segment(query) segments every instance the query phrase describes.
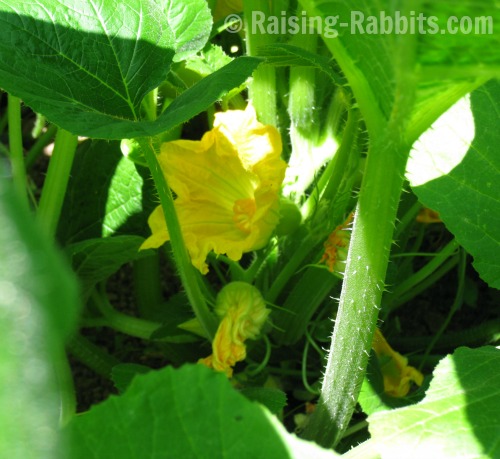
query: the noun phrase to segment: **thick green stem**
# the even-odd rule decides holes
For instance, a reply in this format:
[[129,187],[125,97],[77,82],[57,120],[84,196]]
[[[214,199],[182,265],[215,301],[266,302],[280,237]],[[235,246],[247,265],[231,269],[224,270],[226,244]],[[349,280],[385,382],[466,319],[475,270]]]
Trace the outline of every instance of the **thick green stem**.
[[357,205],[342,291],[327,365],[319,403],[304,433],[305,438],[312,439],[326,447],[334,447],[340,439],[350,420],[365,373],[379,309],[392,239],[395,218],[401,191],[408,151],[398,140],[398,136],[388,131],[388,138],[373,145],[369,153],[364,177]]
[[26,207],[29,207],[26,185],[26,175],[24,161],[21,122],[21,103],[20,99],[9,94],[8,97],[8,124],[10,151],[14,185],[21,200]]
[[153,144],[152,138],[142,138],[138,139],[155,183],[163,210],[169,234],[174,260],[180,275],[181,281],[194,312],[202,327],[207,337],[212,341],[217,327],[216,317],[209,310],[205,298],[202,293],[197,278],[197,273],[191,262],[185,246],[180,225],[175,208],[173,198],[165,176],[161,170]]
[[338,207],[338,198],[340,194],[350,190],[342,189],[341,185],[342,181],[346,179],[346,175],[354,174],[354,169],[353,165],[357,166],[359,159],[356,157],[354,161],[353,155],[359,154],[353,150],[357,142],[359,123],[359,111],[355,109],[351,109],[348,113],[347,123],[343,134],[341,146],[334,159],[335,164],[330,178],[324,190],[323,196],[329,200],[331,212],[334,213],[335,207]]
[[[289,137],[292,151],[288,163],[284,184],[284,194],[299,202],[320,168],[332,156],[333,152],[330,148],[319,148],[320,121],[314,112],[317,108],[315,99],[316,85],[316,69],[312,67],[290,67],[288,112],[290,119]],[[317,39],[315,35],[298,34],[293,37],[291,43],[314,53],[317,47]]]
[[[311,193],[302,206],[301,210],[304,220],[312,216],[317,209],[318,203],[323,196],[330,202],[330,206],[335,205],[337,211],[339,209],[337,196],[347,191],[341,184],[352,172],[354,164],[358,164],[358,158],[359,154],[356,152],[356,160],[354,161],[354,148],[359,122],[359,113],[357,109],[348,109],[351,102],[347,99],[345,90],[338,89],[330,104],[325,128],[326,136],[333,138],[339,129],[340,121],[345,111],[347,111],[347,121],[342,136],[341,145],[322,173]],[[334,212],[332,216],[340,218],[344,211],[340,209],[340,212]]]
[[[362,71],[350,54],[348,49],[344,45],[344,41],[336,37],[322,36],[323,40],[330,51],[335,58],[347,79],[355,95],[361,112],[373,140],[383,132],[386,119],[380,108],[379,102],[371,87],[369,78]],[[306,11],[308,16],[313,17],[321,16],[321,3],[314,0],[298,0],[301,7]]]
[[40,223],[46,230],[49,235],[53,236],[56,231],[64,199],[78,140],[76,136],[64,130],[60,129],[56,136],[54,148],[50,162],[41,196],[37,213],[37,218]]
[[[341,295],[320,397],[317,407],[304,431],[304,437],[313,440],[326,447],[333,447],[339,442],[351,419],[365,374],[378,316],[389,258],[398,206],[403,185],[404,175],[410,147],[405,138],[406,126],[414,106],[416,87],[414,73],[416,42],[414,37],[406,36],[398,43],[395,70],[394,102],[390,116],[386,120],[379,111],[379,107],[370,88],[365,85],[365,76],[351,73],[349,59],[338,60],[339,54],[335,55],[349,80],[368,128],[371,142],[356,209]],[[336,50],[342,54],[341,44],[337,43]],[[354,90],[355,83],[363,83]],[[329,48],[334,44],[325,41]]]
[[[254,71],[253,78],[249,86],[249,97],[256,111],[259,121],[268,125],[277,125],[277,114],[276,103],[277,99],[276,82],[276,72],[274,67],[270,66],[261,66]],[[259,29],[254,22],[254,12],[262,12],[267,18],[272,14],[269,0],[247,0],[243,3],[244,9],[244,13],[246,36],[247,55],[252,56],[258,56],[260,48],[273,42],[275,35],[263,34],[259,33]]]

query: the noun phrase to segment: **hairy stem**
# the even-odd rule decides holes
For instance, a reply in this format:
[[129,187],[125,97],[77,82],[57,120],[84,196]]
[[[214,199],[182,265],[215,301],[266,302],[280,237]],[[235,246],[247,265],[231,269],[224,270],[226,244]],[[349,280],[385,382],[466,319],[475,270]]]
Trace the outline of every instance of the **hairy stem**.
[[169,234],[174,260],[180,275],[181,281],[191,305],[192,309],[209,339],[213,340],[217,326],[216,318],[209,310],[204,296],[200,288],[197,277],[197,273],[191,262],[185,246],[180,225],[175,208],[173,198],[165,176],[161,170],[151,138],[142,138],[138,140],[140,144],[152,175],[159,195],[164,214]]
[[326,447],[334,447],[340,439],[350,420],[359,392],[367,364],[382,295],[397,208],[403,183],[403,177],[408,151],[392,138],[374,145],[369,154],[364,178],[357,205],[342,291],[329,355],[319,403],[304,433],[305,437],[316,441]]

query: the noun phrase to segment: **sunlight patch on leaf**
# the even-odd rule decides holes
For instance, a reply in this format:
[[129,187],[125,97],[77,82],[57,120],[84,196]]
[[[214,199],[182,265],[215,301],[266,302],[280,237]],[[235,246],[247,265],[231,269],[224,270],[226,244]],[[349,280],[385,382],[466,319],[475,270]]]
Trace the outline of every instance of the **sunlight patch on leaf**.
[[500,429],[500,417],[498,408],[500,401],[500,350],[493,347],[483,347],[475,350],[463,347],[456,350],[453,355],[448,356],[439,363],[434,372],[434,377],[424,399],[419,403],[402,409],[381,411],[369,416],[370,432],[379,452],[384,459],[434,457],[442,459],[452,459],[461,458],[474,459],[499,457],[500,451],[499,433]]
[[440,117],[419,139],[413,146],[407,166],[406,176],[412,186],[419,186],[449,173],[462,161],[470,147],[475,135],[474,119],[471,111],[470,96],[465,96]]

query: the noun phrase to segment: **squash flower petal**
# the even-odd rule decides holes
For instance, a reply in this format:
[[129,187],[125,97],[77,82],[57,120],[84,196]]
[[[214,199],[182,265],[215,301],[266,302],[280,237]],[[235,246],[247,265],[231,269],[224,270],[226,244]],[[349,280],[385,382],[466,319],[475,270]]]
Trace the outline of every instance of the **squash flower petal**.
[[207,366],[221,372],[225,373],[228,377],[232,377],[233,366],[246,358],[246,347],[244,343],[247,339],[256,339],[270,312],[267,308],[261,294],[258,289],[251,285],[243,282],[232,282],[224,287],[217,296],[215,311],[218,316],[222,318],[212,344],[212,355],[199,361]]
[[[214,128],[205,134],[200,141],[180,140],[163,143],[158,159],[170,186],[176,194],[175,206],[187,248],[193,264],[205,275],[209,270],[205,261],[208,254],[212,250],[217,254],[225,254],[234,261],[238,261],[243,253],[262,248],[268,241],[279,220],[279,195],[285,172],[286,164],[280,157],[282,147],[280,135],[276,128],[258,123],[253,107],[249,106],[245,111],[238,110],[223,112],[215,114]],[[140,249],[157,248],[170,239],[162,211],[159,206],[151,215],[148,221],[153,235],[145,241]]]
[[392,349],[379,329],[377,328],[375,332],[374,338],[372,346],[379,360],[384,382],[384,391],[389,395],[396,397],[403,397],[407,395],[410,389],[410,383],[413,382],[421,387],[424,379],[422,373],[415,368],[408,365],[408,359]]

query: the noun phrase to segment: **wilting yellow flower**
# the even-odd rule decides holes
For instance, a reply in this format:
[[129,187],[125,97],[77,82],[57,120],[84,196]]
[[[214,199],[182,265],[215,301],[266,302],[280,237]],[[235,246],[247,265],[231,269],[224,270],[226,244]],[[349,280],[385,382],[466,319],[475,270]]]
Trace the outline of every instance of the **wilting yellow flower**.
[[439,213],[431,209],[427,208],[422,208],[416,218],[416,221],[422,223],[442,223],[442,220],[440,218]]
[[[230,259],[238,261],[243,253],[262,248],[268,241],[279,220],[279,194],[284,175],[286,164],[280,157],[282,145],[280,135],[276,128],[258,123],[253,107],[249,106],[245,111],[238,110],[223,112],[215,114],[214,128],[205,134],[200,141],[178,140],[164,143],[158,158],[162,169],[171,187],[177,195],[175,205],[185,242],[193,264],[204,274],[209,271],[205,261],[207,254],[212,250],[217,254],[226,254]],[[140,249],[157,248],[170,239],[161,207],[157,206],[148,220],[153,235],[145,241]]]
[[225,372],[228,377],[232,377],[233,366],[246,358],[246,348],[244,342],[248,339],[255,339],[259,334],[262,327],[266,321],[270,311],[266,308],[265,303],[258,289],[251,285],[243,282],[232,282],[224,287],[217,296],[215,311],[218,316],[222,318],[212,345],[212,355],[199,361],[207,366],[221,372]]
[[328,240],[324,243],[325,251],[319,263],[325,263],[328,268],[331,272],[338,272],[343,273],[347,255],[347,251],[350,240],[350,235],[349,226],[354,216],[354,212],[351,212],[345,221],[336,227],[334,231],[329,235]]
[[419,387],[423,382],[423,377],[422,373],[413,367],[408,365],[408,360],[400,354],[391,348],[378,328],[376,328],[372,347],[376,354],[379,360],[384,382],[384,391],[389,395],[396,397],[404,397],[409,392],[410,386],[410,382],[415,382]]

